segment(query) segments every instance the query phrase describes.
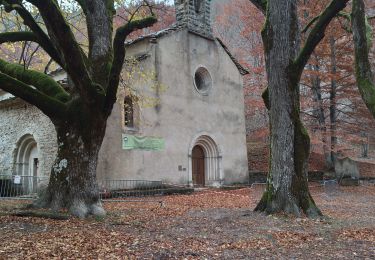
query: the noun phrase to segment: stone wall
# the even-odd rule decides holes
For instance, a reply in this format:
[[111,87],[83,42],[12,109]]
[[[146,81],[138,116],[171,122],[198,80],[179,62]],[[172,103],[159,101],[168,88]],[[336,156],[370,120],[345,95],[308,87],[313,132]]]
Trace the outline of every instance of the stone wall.
[[359,171],[357,162],[350,158],[346,157],[341,159],[339,158],[336,160],[334,165],[336,174],[338,180],[340,180],[343,178],[353,178],[358,179],[359,177]]
[[199,11],[197,10],[195,5],[198,0],[175,0],[176,18],[178,26],[179,25],[187,28],[191,31],[195,32],[208,37],[212,37],[211,18],[211,0],[201,0],[201,7]]
[[[151,98],[156,98],[161,102],[154,106],[140,106],[140,123],[136,129],[126,129],[121,125],[122,107],[119,103],[116,104],[107,123],[106,136],[100,152],[97,173],[99,179],[161,180],[169,183],[192,184],[192,148],[198,143],[215,143],[206,149],[205,184],[214,186],[218,183],[230,184],[247,182],[248,176],[248,169],[247,165],[242,77],[236,66],[221,45],[217,42],[197,35],[185,29],[165,35],[151,42],[146,39],[128,47],[127,55],[136,57],[147,52],[148,56],[141,64],[143,71],[154,71],[158,80],[158,85],[152,88],[143,81],[131,87]],[[146,137],[157,137],[165,140],[165,148],[160,151],[150,151],[137,149],[131,150],[123,150],[121,144],[123,133]],[[195,82],[195,73],[202,67],[207,69],[212,79],[211,86],[206,89],[200,89]]]
[[24,136],[28,134],[32,135],[37,143],[39,158],[39,169],[38,167],[39,176],[45,176],[49,174],[56,155],[57,149],[56,133],[53,125],[51,121],[35,107],[28,104],[18,99],[11,99],[0,101],[0,174],[13,174],[16,168],[15,165],[15,161],[17,146],[17,142]]

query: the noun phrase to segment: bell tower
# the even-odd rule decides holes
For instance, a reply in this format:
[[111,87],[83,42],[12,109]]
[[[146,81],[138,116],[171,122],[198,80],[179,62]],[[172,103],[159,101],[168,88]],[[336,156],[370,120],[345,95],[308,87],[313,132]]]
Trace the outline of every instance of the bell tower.
[[177,25],[185,27],[189,30],[207,37],[212,37],[211,19],[210,15],[211,13],[211,0],[175,0],[175,4]]

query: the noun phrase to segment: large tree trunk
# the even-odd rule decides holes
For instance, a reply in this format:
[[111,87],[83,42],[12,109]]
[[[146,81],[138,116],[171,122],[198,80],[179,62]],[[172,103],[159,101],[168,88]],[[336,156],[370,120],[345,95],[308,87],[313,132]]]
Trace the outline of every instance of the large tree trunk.
[[[313,75],[311,81],[312,79],[312,87],[313,99],[315,103],[316,101],[317,107],[314,111],[314,116],[317,118],[319,126],[320,131],[322,136],[323,150],[325,161],[325,165],[327,169],[332,169],[333,167],[333,163],[331,159],[331,153],[329,148],[327,144],[327,131],[326,120],[324,112],[324,106],[322,98],[321,84],[321,80],[319,75]],[[319,65],[313,65],[312,68],[315,72],[319,73],[320,69]],[[316,56],[315,57],[317,62],[319,61],[318,60]]]
[[255,210],[265,212],[269,214],[277,212],[285,212],[300,216],[302,211],[310,217],[316,217],[322,214],[316,206],[308,190],[307,171],[310,142],[309,137],[300,119],[299,100],[299,78],[294,70],[293,66],[299,47],[299,33],[296,0],[287,0],[285,1],[269,1],[266,25],[262,33],[265,50],[267,74],[269,86],[269,108],[271,135],[271,161],[266,190]]
[[355,67],[356,79],[358,88],[363,100],[371,114],[375,119],[375,82],[371,65],[369,57],[369,51],[371,40],[367,34],[366,25],[365,9],[365,5],[363,0],[353,0],[352,9],[352,27],[354,44],[355,52]]
[[[83,116],[81,113],[80,120],[84,118],[88,120],[79,121],[74,124],[60,121],[54,122],[57,133],[58,145],[58,150],[57,157],[51,171],[50,180],[46,193],[37,203],[39,206],[48,207],[56,211],[66,207],[72,215],[83,218],[89,215],[104,216],[105,212],[101,205],[99,198],[99,193],[96,176],[96,171],[99,151],[104,137],[105,132],[106,120],[95,118],[92,116]],[[97,116],[98,114],[94,112],[91,114]]]
[[[330,130],[331,152],[331,159],[330,159],[334,165],[337,155],[336,149],[337,143],[337,135],[336,131],[337,125],[336,127],[337,119],[337,106],[336,102],[337,88],[337,83],[335,78],[331,78],[330,100],[330,109],[329,107],[330,115],[330,126],[331,132]],[[333,76],[336,76],[337,71],[336,52],[335,39],[332,37],[330,37],[331,59],[331,72]]]

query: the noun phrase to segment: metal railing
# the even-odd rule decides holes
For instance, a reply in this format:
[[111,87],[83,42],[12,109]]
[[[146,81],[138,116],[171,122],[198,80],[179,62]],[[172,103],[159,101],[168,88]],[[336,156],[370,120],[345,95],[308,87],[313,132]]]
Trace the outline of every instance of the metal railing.
[[[167,185],[160,181],[134,180],[98,180],[99,193],[101,201],[155,201],[155,197],[172,193],[183,188],[171,185]],[[0,175],[0,199],[37,199],[40,192],[46,188],[50,177],[23,176],[19,175]]]
[[47,186],[48,184],[49,177],[30,176],[20,175],[0,175],[0,199],[10,199],[8,198],[17,199],[33,199],[37,197],[38,191]]
[[160,196],[164,194],[166,187],[161,181],[156,181],[134,180],[99,180],[98,183],[100,194],[101,200],[128,199],[135,198],[139,198],[153,196]]

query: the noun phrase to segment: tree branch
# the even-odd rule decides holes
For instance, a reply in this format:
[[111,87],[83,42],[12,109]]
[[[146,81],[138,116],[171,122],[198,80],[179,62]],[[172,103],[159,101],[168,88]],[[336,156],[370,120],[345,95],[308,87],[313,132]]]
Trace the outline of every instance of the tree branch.
[[66,111],[66,105],[59,101],[44,94],[36,89],[34,89],[30,86],[10,76],[0,72],[0,88],[9,93],[24,100],[25,101],[35,106],[41,110],[45,114],[50,118],[63,117]]
[[39,44],[36,35],[32,32],[18,31],[20,32],[10,32],[0,33],[0,44],[1,44],[9,42],[15,43],[14,42],[26,41],[30,41],[35,42]]
[[301,32],[303,33],[307,32],[308,29],[319,19],[321,15],[319,14],[320,15],[315,16],[304,28]]
[[92,80],[96,83],[100,84],[104,89],[108,83],[108,77],[110,72],[110,68],[113,58],[112,52],[113,28],[113,16],[115,13],[113,0],[109,0],[105,1],[101,0],[91,0],[88,10],[86,12],[87,31],[89,42],[89,51],[88,55],[90,63],[90,69]]
[[267,3],[267,0],[250,0],[250,2],[251,2],[265,15],[266,15],[267,5],[268,1]]
[[299,80],[306,64],[310,57],[316,47],[324,37],[325,30],[331,21],[339,12],[345,8],[349,0],[332,0],[328,6],[321,14],[315,25],[312,30],[311,30],[305,43],[297,58],[293,63],[294,76]]
[[87,4],[86,0],[76,0],[76,1],[82,9],[83,13],[86,14],[87,12]]
[[351,17],[349,13],[342,11],[341,11],[336,15],[339,17],[341,17],[349,21],[351,21]]
[[132,21],[123,26],[118,28],[116,32],[113,45],[114,53],[114,58],[112,63],[108,85],[106,91],[106,101],[104,107],[104,111],[108,113],[112,110],[113,105],[116,101],[116,96],[120,78],[120,76],[124,61],[125,57],[125,41],[127,36],[134,31],[140,29],[146,28],[152,25],[158,21],[154,16],[150,16],[143,19]]
[[39,45],[34,51],[34,53],[38,50],[40,45],[42,47],[51,58],[51,62],[56,59],[58,55],[57,55],[54,60],[51,56],[53,56],[57,53],[53,50],[49,49],[49,46],[47,46],[42,42],[38,38],[35,33],[31,32],[21,31],[17,31],[19,32],[10,32],[0,33],[0,45],[4,43],[10,42],[14,43],[15,42],[34,42],[38,44]]
[[62,13],[56,2],[52,0],[26,0],[37,7],[52,37],[56,37],[56,42],[63,55],[66,65],[65,69],[73,81],[75,86],[83,99],[87,102],[96,102],[96,98],[99,96],[100,89],[95,88],[91,78],[89,74],[86,62],[87,58],[80,47]]
[[23,20],[25,25],[29,27],[34,34],[38,41],[37,41],[53,60],[57,63],[64,68],[64,63],[59,52],[55,47],[49,38],[46,34],[37,23],[33,17],[22,4],[18,3],[14,0],[0,0],[0,3],[5,5],[7,13],[13,10],[17,12]]
[[16,64],[12,64],[0,59],[0,71],[8,76],[13,78],[24,83],[24,84],[31,85],[44,94],[51,97],[56,99],[62,102],[67,102],[70,98],[70,96],[57,82],[47,75],[43,73],[31,70],[26,70],[23,66]]

